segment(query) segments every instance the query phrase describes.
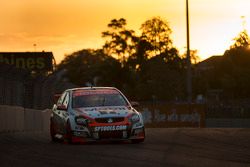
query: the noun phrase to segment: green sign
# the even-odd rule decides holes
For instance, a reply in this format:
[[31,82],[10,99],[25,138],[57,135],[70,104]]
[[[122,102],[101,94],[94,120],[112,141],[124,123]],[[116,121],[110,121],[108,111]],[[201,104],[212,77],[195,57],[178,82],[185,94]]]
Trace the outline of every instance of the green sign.
[[52,71],[53,69],[53,56],[52,52],[0,52],[0,63],[3,63],[13,65],[18,68],[23,68],[28,69],[34,71]]

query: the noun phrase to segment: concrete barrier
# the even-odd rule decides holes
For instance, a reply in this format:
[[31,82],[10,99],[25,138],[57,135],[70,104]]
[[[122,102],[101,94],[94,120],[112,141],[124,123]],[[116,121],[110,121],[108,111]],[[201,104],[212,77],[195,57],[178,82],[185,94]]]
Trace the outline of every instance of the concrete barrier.
[[48,131],[49,129],[49,122],[50,118],[51,110],[47,109],[48,110],[43,110],[25,109],[22,107],[9,106],[5,105],[0,105],[0,132],[19,132],[26,131],[24,132],[31,131]]
[[11,114],[11,118],[14,118],[14,123],[13,121],[14,127],[14,131],[24,131],[24,112],[22,107],[13,107],[14,116],[13,114]]
[[25,131],[38,131],[36,130],[41,131],[42,129],[42,111],[38,110],[30,109],[24,109],[24,127]]
[[49,131],[50,123],[51,110],[49,109],[45,109],[47,110],[43,110],[42,113],[42,119],[43,125],[42,130],[45,131]]
[[[22,107],[9,106],[5,105],[0,105],[0,133],[2,132],[6,133],[7,132],[15,132],[40,131],[44,131],[48,132],[49,131],[50,121],[51,110],[49,109],[43,110],[25,109]],[[226,128],[224,127],[233,128],[250,128],[250,119],[205,119],[205,127],[206,127],[211,128],[215,127],[217,128],[221,127]],[[154,117],[157,121],[162,122],[166,122],[166,120],[171,121],[171,119],[176,117],[171,117],[168,115],[158,115],[162,113],[155,112],[157,113],[154,113]],[[145,122],[153,120],[152,119],[152,115],[147,115],[149,113],[151,114],[151,112],[146,112],[148,110],[144,110],[144,112],[142,112],[144,119]],[[194,115],[191,114],[192,117],[189,116],[191,123],[193,123],[188,126],[200,127],[204,127],[199,125],[195,124]],[[185,127],[187,123],[184,121],[185,124],[180,124]],[[179,122],[178,126],[170,124],[172,125],[170,126],[174,126],[178,127],[180,123]]]
[[4,105],[0,106],[0,132],[8,132],[23,131],[24,129],[23,125],[24,119],[23,108],[21,107],[12,107]]
[[206,119],[206,127],[211,128],[250,128],[250,119],[221,119],[213,118],[215,119],[210,118],[212,119]]

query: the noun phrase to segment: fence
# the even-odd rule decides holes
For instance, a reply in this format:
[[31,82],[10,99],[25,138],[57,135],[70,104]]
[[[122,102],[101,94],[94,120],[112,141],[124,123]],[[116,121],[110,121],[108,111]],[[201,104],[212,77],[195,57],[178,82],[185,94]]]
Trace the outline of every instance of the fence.
[[[196,105],[188,106],[184,104],[163,104],[157,105],[147,104],[143,104],[143,106],[139,109],[142,114],[146,127],[195,127],[226,128],[250,128],[250,119],[213,119],[205,118],[204,106],[200,105]],[[15,132],[44,131],[48,133],[51,110],[48,109],[44,110],[27,109],[22,107],[14,106],[0,105],[0,132]]]
[[62,80],[63,71],[56,72],[52,74],[47,76],[37,75],[35,76],[30,72],[26,70],[16,68],[10,65],[0,64],[0,105],[20,106],[26,108],[40,109],[51,108],[53,104],[53,97],[55,93],[61,92],[66,89],[74,87],[76,86],[66,81]]
[[239,119],[244,118],[242,119],[250,118],[250,99],[235,99],[233,100],[221,101],[214,103],[207,103],[206,106],[206,118],[220,118],[225,119],[223,118],[234,119]]
[[145,124],[149,127],[205,127],[205,105],[195,104],[190,105],[186,104],[160,103],[142,103],[140,108],[137,109],[142,113],[142,114]]
[[15,68],[9,65],[1,64],[0,65],[0,104],[13,105],[18,106],[22,106],[24,105],[24,101],[23,100],[25,96],[25,81],[28,80],[27,73],[27,71],[20,69]]

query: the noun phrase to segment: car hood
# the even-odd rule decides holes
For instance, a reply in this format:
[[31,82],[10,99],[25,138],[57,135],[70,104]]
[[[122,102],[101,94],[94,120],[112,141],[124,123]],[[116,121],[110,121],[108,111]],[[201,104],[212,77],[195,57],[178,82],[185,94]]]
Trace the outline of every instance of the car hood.
[[135,112],[132,108],[131,110],[130,107],[122,106],[116,106],[114,107],[95,107],[79,108],[75,109],[77,113],[77,115],[82,115],[93,118],[97,118],[114,117],[126,117],[130,115]]

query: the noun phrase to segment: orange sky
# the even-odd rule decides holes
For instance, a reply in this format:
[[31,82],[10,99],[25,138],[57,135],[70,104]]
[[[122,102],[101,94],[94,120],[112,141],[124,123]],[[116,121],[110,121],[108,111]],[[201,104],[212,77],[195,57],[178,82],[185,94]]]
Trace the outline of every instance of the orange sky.
[[[84,48],[100,48],[104,42],[101,37],[101,32],[107,30],[106,26],[112,18],[123,18],[127,19],[128,27],[138,32],[141,24],[146,20],[154,16],[160,16],[168,20],[173,31],[172,38],[175,46],[182,52],[185,50],[186,40],[185,0],[9,0],[0,0],[0,4],[1,8],[0,13],[0,51],[35,51],[33,44],[37,44],[36,51],[53,51],[55,57],[58,62],[62,60],[64,55]],[[189,0],[190,10],[190,35],[191,49],[197,49],[200,56],[203,59],[216,54],[223,54],[226,49],[232,44],[232,39],[243,29],[241,16],[245,16],[247,30],[250,32],[250,0]]]

